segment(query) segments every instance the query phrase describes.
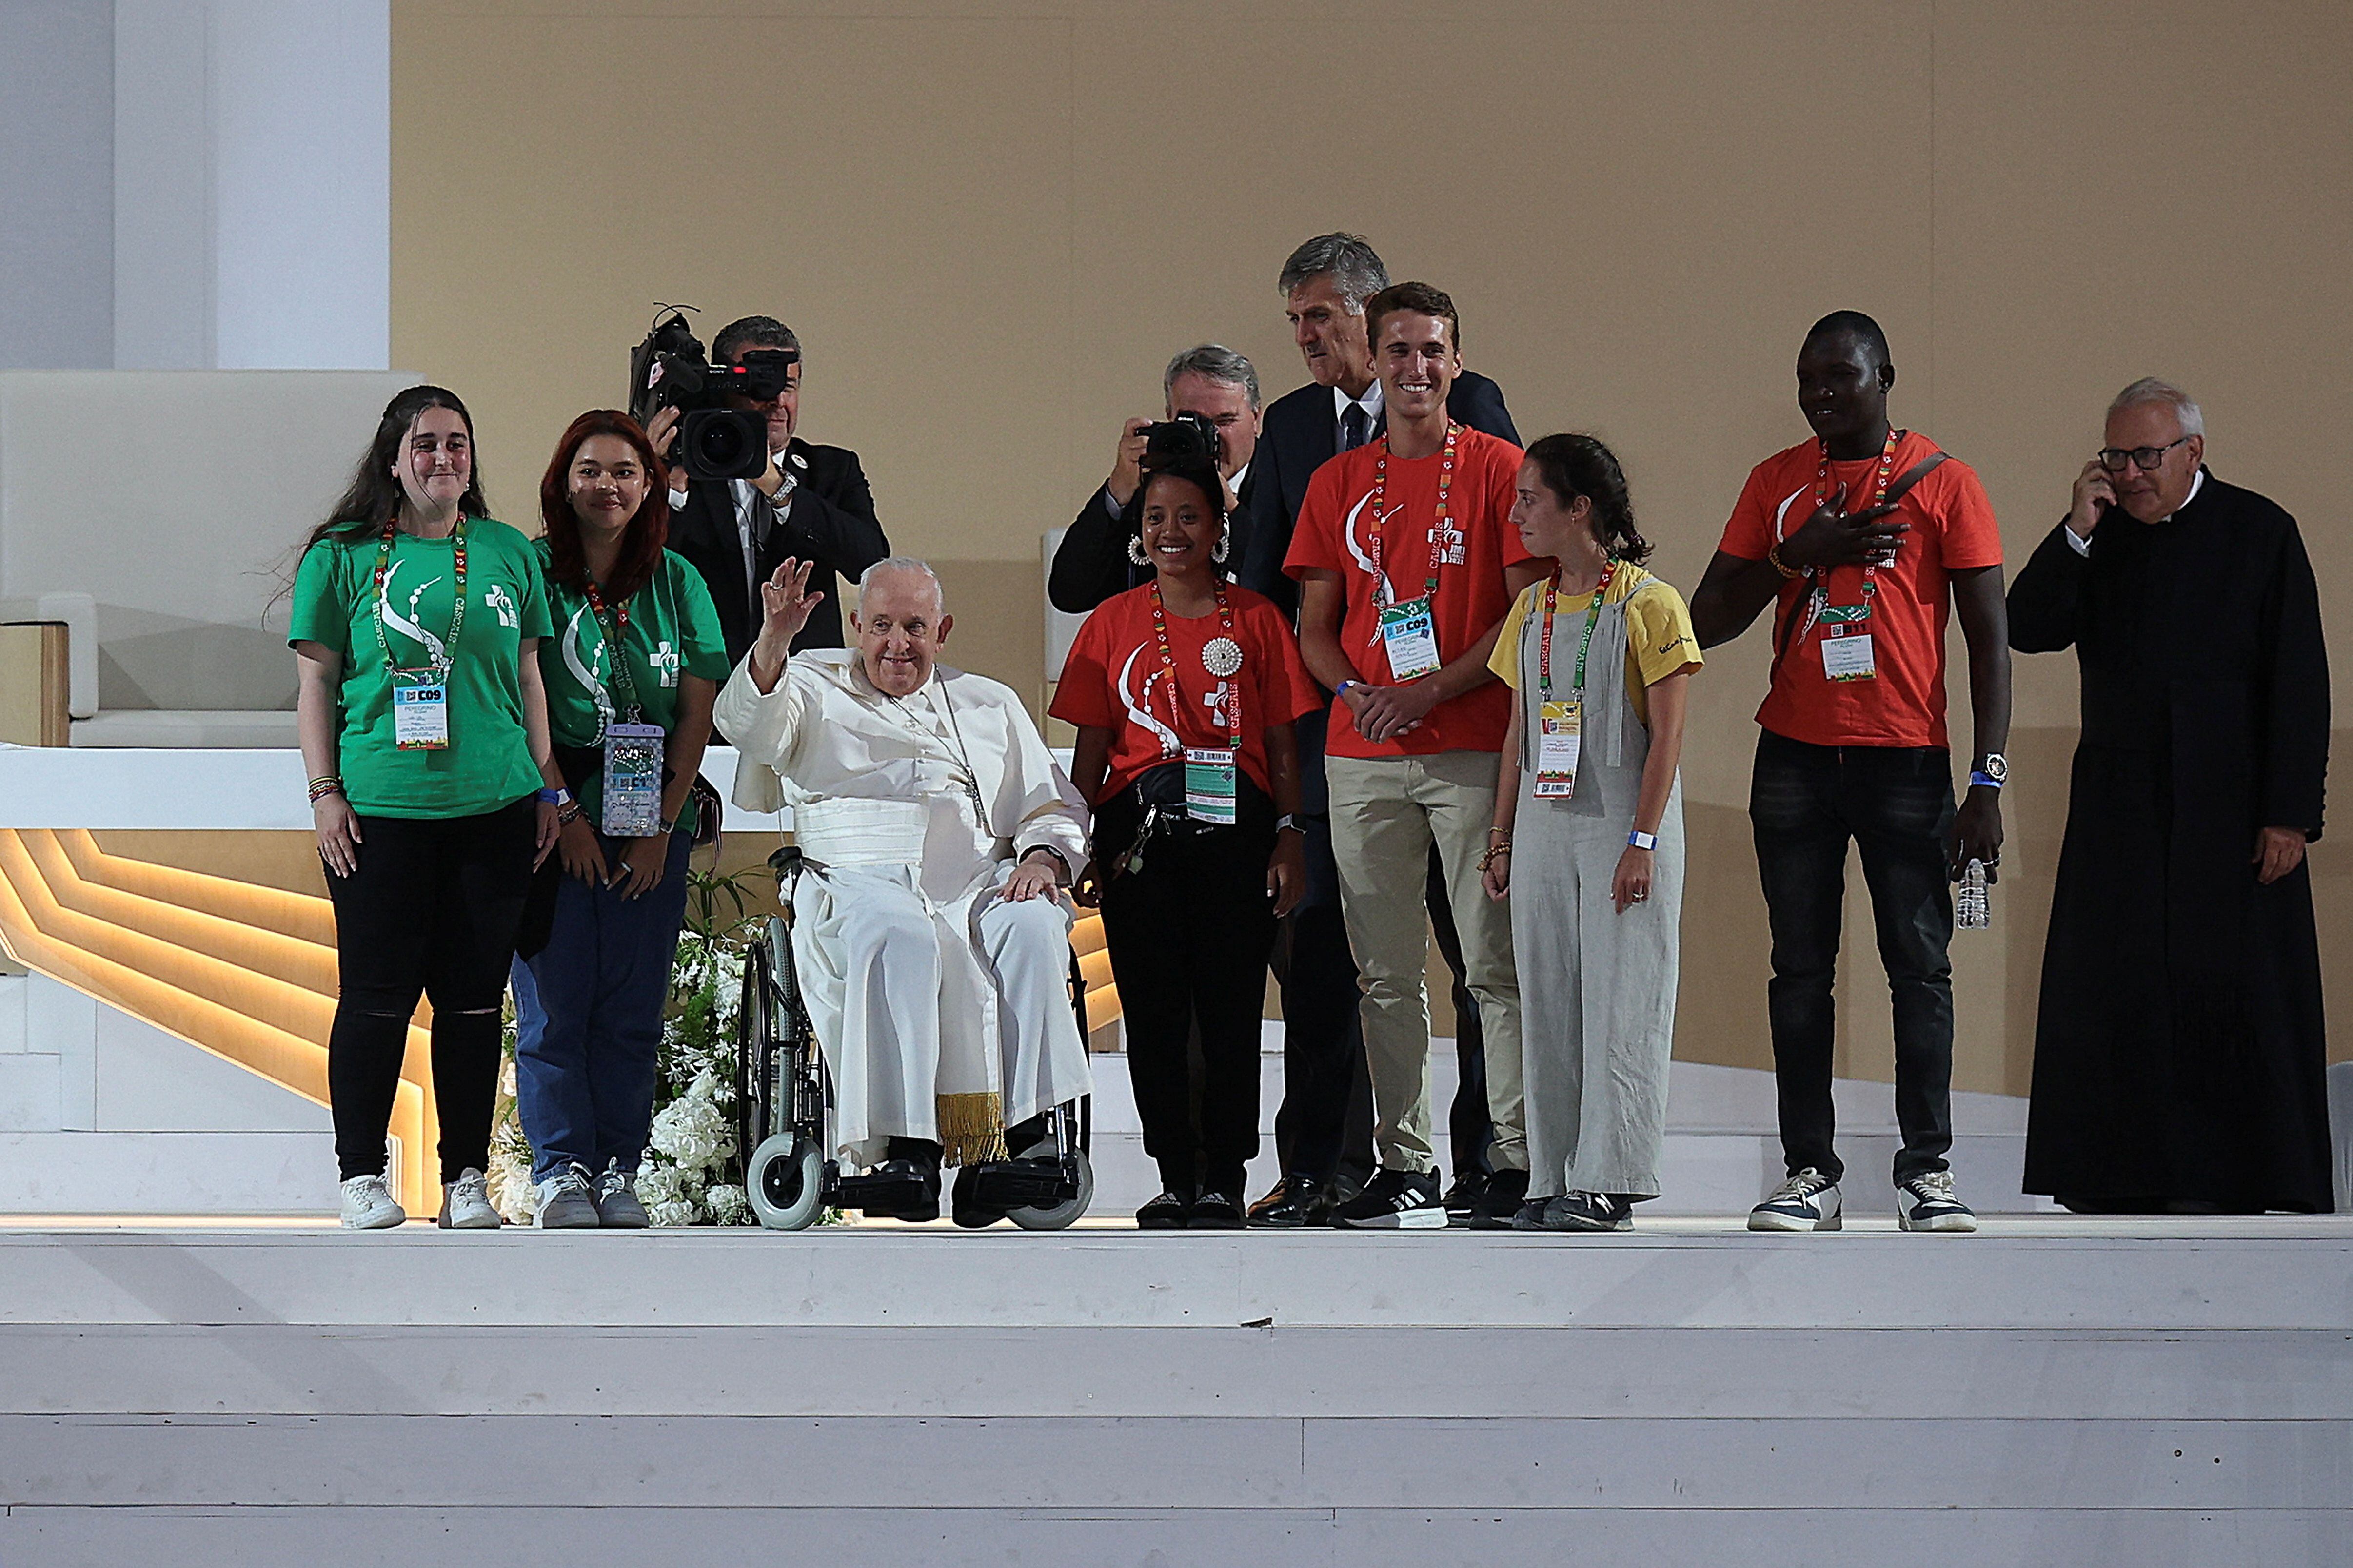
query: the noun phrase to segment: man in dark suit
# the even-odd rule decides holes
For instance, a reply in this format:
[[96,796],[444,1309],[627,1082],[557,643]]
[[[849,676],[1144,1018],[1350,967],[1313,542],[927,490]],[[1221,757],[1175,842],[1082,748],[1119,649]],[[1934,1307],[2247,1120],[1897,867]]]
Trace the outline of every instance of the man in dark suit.
[[[1216,425],[1220,437],[1219,471],[1240,507],[1232,514],[1229,561],[1238,569],[1248,550],[1248,524],[1259,482],[1252,464],[1261,427],[1260,387],[1256,373],[1248,358],[1219,344],[1203,343],[1172,357],[1164,374],[1165,418],[1190,412]],[[1055,609],[1083,616],[1109,597],[1142,584],[1152,573],[1133,562],[1126,550],[1133,532],[1123,515],[1139,486],[1148,419],[1132,418],[1124,424],[1108,479],[1088,498],[1057,549],[1050,574],[1048,595]]]
[[[891,553],[858,455],[846,448],[811,444],[796,437],[803,366],[796,356],[783,391],[765,403],[731,396],[733,405],[766,420],[771,461],[759,479],[687,482],[682,467],[672,466],[669,545],[695,566],[712,591],[731,663],[740,663],[758,633],[762,619],[756,588],[787,556],[816,563],[808,581],[826,594],[792,647],[842,647],[840,578],[855,581],[868,567]],[[736,364],[748,351],[800,349],[796,334],[775,318],[753,315],[730,323],[712,341],[713,360]],[[667,408],[655,416],[648,431],[658,451],[670,447],[679,415]]]
[[[1323,767],[1324,713],[1298,721],[1310,891],[1284,923],[1275,956],[1285,1021],[1285,1091],[1274,1131],[1284,1179],[1251,1208],[1252,1224],[1282,1227],[1321,1223],[1343,1188],[1361,1184],[1373,1165],[1369,1087],[1359,1024],[1357,976],[1342,920]],[[1306,241],[1285,261],[1278,285],[1312,381],[1266,407],[1252,474],[1256,504],[1240,582],[1297,615],[1297,585],[1283,571],[1298,512],[1316,467],[1377,437],[1383,429],[1383,399],[1362,314],[1365,301],[1389,284],[1386,267],[1365,237],[1335,232]],[[1484,1189],[1483,1152],[1492,1136],[1485,1093],[1483,1040],[1435,852],[1425,892],[1434,934],[1453,973],[1460,1086],[1449,1115],[1455,1182],[1444,1199],[1451,1214],[1465,1212]],[[1493,381],[1464,369],[1448,396],[1448,413],[1458,423],[1520,444],[1500,389]]]

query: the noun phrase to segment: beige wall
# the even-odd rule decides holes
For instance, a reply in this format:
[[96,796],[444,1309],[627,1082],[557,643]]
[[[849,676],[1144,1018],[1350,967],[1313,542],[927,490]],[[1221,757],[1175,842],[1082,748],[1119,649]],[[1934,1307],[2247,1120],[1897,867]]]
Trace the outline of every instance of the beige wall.
[[[2353,9],[2338,5],[1603,3],[1145,5],[1033,0],[1012,16],[965,4],[400,4],[395,15],[393,358],[459,386],[477,409],[494,500],[520,521],[554,437],[579,407],[613,401],[656,299],[702,304],[707,327],[754,310],[790,321],[809,353],[804,432],[861,450],[894,543],[944,563],[967,663],[1039,691],[1038,541],[1099,480],[1119,420],[1153,408],[1166,355],[1206,337],[1249,352],[1274,395],[1303,379],[1271,284],[1282,257],[1307,234],[1345,226],[1371,235],[1397,276],[1434,279],[1462,306],[1469,362],[1502,381],[1524,433],[1590,428],[1620,449],[1664,575],[1694,584],[1748,467],[1806,434],[1791,405],[1791,362],[1804,324],[1831,307],[1868,309],[1889,327],[1901,373],[1894,411],[1979,468],[2019,560],[2059,514],[2110,393],[2144,373],[2177,377],[2205,401],[2216,470],[2272,494],[2304,518],[2343,663],[2353,562],[2319,454],[2353,425],[2343,260],[2353,247],[2353,138],[2343,83],[2353,64]],[[1699,685],[1686,775],[1694,851],[1679,1055],[1763,1065],[1764,936],[1743,805],[1764,650],[1755,636],[1719,656]],[[2021,662],[2010,868],[1993,932],[1957,937],[1961,1087],[2022,1092],[2075,697],[2072,659]],[[1886,1005],[1868,943],[1849,942],[1844,1070],[1888,1076]],[[2325,933],[2347,931],[2353,890],[2331,845],[2316,858]]]

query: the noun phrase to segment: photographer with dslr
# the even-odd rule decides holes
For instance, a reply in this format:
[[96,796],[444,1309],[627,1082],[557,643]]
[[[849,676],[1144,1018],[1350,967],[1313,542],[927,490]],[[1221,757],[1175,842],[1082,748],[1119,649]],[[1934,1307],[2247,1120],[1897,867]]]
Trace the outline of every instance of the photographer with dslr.
[[[803,366],[798,339],[771,316],[748,316],[727,324],[713,339],[710,364],[676,312],[659,323],[632,361],[632,406],[671,466],[670,546],[702,574],[718,611],[731,664],[742,662],[761,626],[758,587],[787,555],[814,563],[809,586],[824,595],[793,647],[842,646],[839,577],[855,578],[891,552],[857,454],[847,448],[811,444],[796,437]],[[765,426],[765,449],[749,426],[754,418]]]
[[1194,439],[1169,427],[1189,416],[1216,432],[1216,443],[1193,448],[1215,465],[1227,490],[1231,530],[1230,559],[1238,564],[1244,557],[1253,491],[1250,470],[1261,427],[1260,394],[1256,372],[1248,358],[1217,343],[1203,343],[1176,354],[1164,371],[1165,422],[1131,418],[1123,427],[1110,477],[1087,500],[1058,547],[1050,574],[1049,598],[1056,609],[1084,615],[1105,600],[1150,580],[1152,569],[1133,564],[1125,549],[1137,529],[1125,514],[1139,489],[1147,444],[1157,452]]

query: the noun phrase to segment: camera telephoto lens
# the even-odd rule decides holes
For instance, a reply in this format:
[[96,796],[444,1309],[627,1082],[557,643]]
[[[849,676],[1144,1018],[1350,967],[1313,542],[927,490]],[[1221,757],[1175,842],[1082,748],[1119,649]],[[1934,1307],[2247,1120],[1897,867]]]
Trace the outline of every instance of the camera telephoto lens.
[[701,409],[687,414],[680,425],[680,447],[690,477],[696,479],[755,479],[765,471],[768,465],[765,420],[756,415],[723,409]]

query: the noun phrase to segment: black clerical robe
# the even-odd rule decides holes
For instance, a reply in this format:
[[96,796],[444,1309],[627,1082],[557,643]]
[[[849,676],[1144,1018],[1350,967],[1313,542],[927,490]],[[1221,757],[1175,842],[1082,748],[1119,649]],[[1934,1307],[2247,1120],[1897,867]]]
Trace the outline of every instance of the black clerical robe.
[[2010,646],[2025,654],[2077,648],[2083,723],[2044,958],[2023,1187],[2091,1207],[2141,1211],[2179,1205],[2326,1213],[2332,1207],[2322,996],[2309,868],[2262,887],[2253,862],[2259,828],[2280,826],[2320,837],[2330,711],[2316,585],[2294,518],[2263,496],[2217,480],[2209,470],[2189,503],[2154,526],[2111,507],[2080,554],[2061,523],[2018,574],[2008,599]]

